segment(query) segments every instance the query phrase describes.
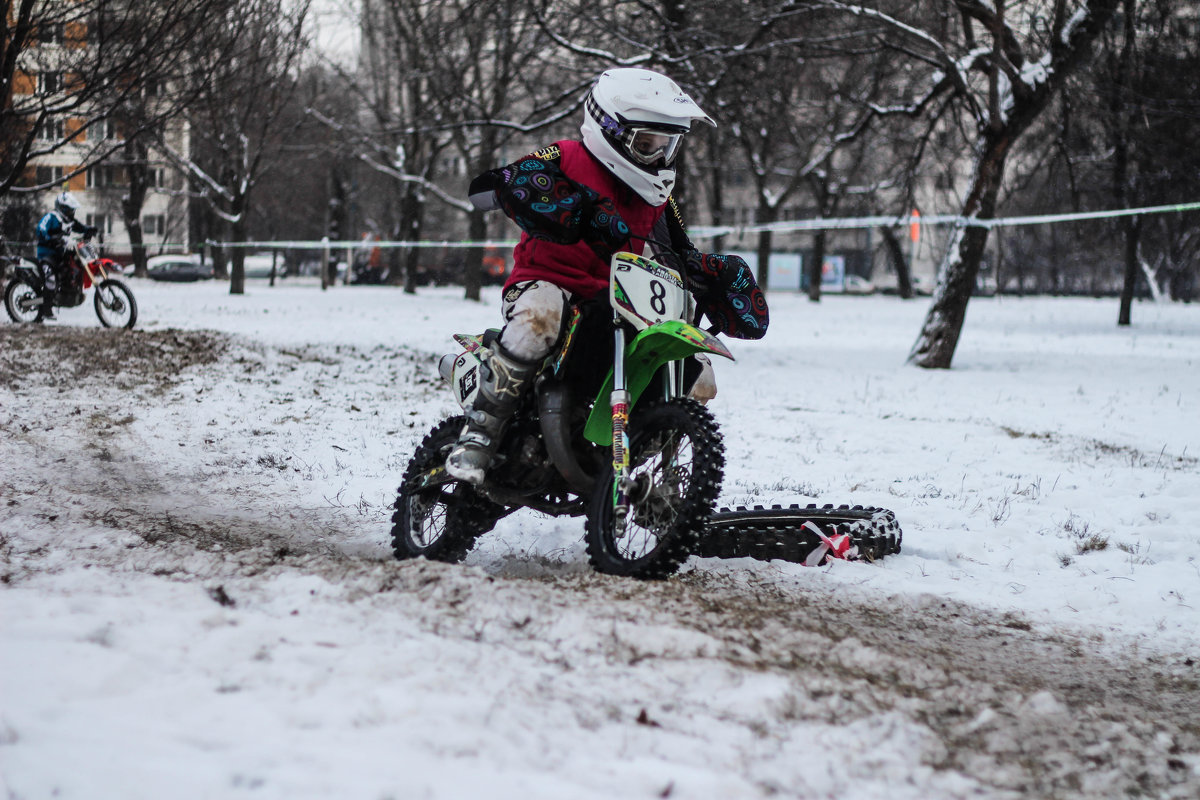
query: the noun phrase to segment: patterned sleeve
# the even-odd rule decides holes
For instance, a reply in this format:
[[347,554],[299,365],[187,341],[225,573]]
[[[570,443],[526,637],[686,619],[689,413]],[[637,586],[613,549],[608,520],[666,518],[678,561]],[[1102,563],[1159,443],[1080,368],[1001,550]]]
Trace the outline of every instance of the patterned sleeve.
[[712,324],[711,332],[743,339],[761,339],[766,333],[769,323],[769,313],[765,296],[744,259],[736,255],[705,254],[693,249],[685,251],[685,269],[693,287],[698,310],[706,316]]
[[482,175],[472,183],[471,194],[475,195],[483,185],[489,185],[494,192],[496,203],[525,233],[534,238],[562,244],[572,244],[582,239],[601,255],[622,249],[627,245],[630,231],[627,224],[616,211],[611,199],[600,195],[592,189],[568,178],[560,168],[557,159],[548,155],[554,148],[547,148],[524,158],[511,165]]

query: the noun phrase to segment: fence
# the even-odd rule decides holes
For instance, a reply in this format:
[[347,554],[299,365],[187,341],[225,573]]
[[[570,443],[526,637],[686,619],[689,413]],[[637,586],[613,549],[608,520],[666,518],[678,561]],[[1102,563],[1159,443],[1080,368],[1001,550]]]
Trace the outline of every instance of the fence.
[[[709,239],[722,236],[739,237],[763,232],[784,233],[921,226],[926,227],[980,227],[995,229],[1182,213],[1200,210],[1200,201],[1137,208],[979,219],[950,214],[872,216],[792,220],[733,226],[692,226],[688,232],[694,239]],[[448,240],[373,240],[333,241],[325,240],[281,240],[234,242],[204,242],[204,248],[213,248],[282,251],[317,251],[324,265],[332,263],[334,255],[344,252],[368,252],[374,249],[460,250],[474,248],[512,249],[517,239],[492,239],[477,241]],[[149,246],[149,252],[177,252],[188,248],[188,244],[167,242]],[[106,242],[106,246],[128,253],[129,242]],[[30,246],[32,242],[7,242],[8,246]]]

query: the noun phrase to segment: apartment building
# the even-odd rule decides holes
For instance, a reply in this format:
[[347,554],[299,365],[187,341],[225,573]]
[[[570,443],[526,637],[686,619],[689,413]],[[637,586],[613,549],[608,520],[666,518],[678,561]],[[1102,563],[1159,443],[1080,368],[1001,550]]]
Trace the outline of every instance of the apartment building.
[[[67,19],[39,24],[33,43],[20,53],[13,83],[12,107],[31,111],[24,118],[36,120],[32,156],[17,186],[34,190],[35,206],[49,210],[57,193],[69,189],[81,203],[81,219],[99,229],[104,237],[106,254],[119,260],[129,260],[133,254],[121,204],[130,187],[131,170],[144,170],[149,188],[139,216],[144,242],[150,255],[188,249],[189,202],[181,174],[149,148],[146,155],[130,157],[134,149],[125,147],[126,128],[133,127],[99,97],[96,103],[72,104],[71,97],[86,78],[73,70],[82,49],[89,47],[87,20]],[[188,129],[181,118],[165,125],[163,136],[175,152],[188,153]],[[153,84],[143,90],[139,99],[151,111],[160,100]]]

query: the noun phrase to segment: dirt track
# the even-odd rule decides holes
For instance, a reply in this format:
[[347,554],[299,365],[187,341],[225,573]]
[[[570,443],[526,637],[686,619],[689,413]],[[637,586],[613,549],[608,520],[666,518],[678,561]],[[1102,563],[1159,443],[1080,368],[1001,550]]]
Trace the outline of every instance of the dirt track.
[[[213,507],[197,504],[172,514],[145,510],[138,493],[162,490],[128,471],[77,485],[103,525],[139,536],[143,547],[158,550],[154,570],[173,562],[178,580],[245,580],[263,572],[300,571],[374,591],[421,595],[430,625],[467,631],[488,615],[488,592],[503,591],[536,605],[605,603],[633,622],[648,616],[682,630],[698,631],[720,643],[717,651],[705,654],[744,669],[785,675],[795,684],[797,701],[778,716],[843,724],[859,715],[894,712],[927,726],[938,739],[929,767],[960,771],[992,789],[991,797],[1200,797],[1200,667],[1189,658],[1113,652],[1086,638],[1040,632],[1020,617],[987,612],[931,598],[878,598],[802,588],[751,573],[741,581],[698,568],[665,583],[639,583],[549,566],[535,577],[489,576],[501,586],[480,591],[481,571],[437,564],[389,562],[385,553],[356,556],[337,546],[334,512],[271,521],[213,513]],[[100,402],[154,402],[180,371],[228,357],[226,339],[215,335],[169,331],[153,333],[0,326],[0,386],[13,404],[0,412],[9,431],[39,417],[22,390],[32,386],[61,386],[66,398],[88,392]],[[14,557],[11,530],[0,535],[0,580],[9,585],[55,563],[49,554],[25,551]],[[23,483],[18,471],[0,472],[0,491],[26,513],[44,503],[39,513],[54,514],[53,499]],[[71,452],[29,452],[29,457],[57,461],[82,475],[99,456],[85,445]],[[100,435],[100,428],[68,413],[57,424],[78,426],[81,440]],[[102,569],[130,569],[115,551],[88,555]],[[636,661],[660,656],[614,645],[613,657]],[[862,752],[825,755],[870,762],[869,746]],[[428,593],[431,583],[449,591]],[[7,514],[0,506],[0,531]]]

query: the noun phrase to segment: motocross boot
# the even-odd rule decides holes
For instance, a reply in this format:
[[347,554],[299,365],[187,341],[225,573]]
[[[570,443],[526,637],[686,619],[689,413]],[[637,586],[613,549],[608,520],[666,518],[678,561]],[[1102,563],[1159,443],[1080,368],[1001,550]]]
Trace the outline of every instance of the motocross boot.
[[53,294],[44,295],[42,304],[39,309],[35,322],[40,322],[48,320],[55,320],[56,316],[54,312]]
[[453,477],[476,486],[481,484],[494,458],[505,428],[539,369],[540,361],[526,361],[513,356],[496,341],[479,369],[480,387],[471,405],[466,411],[467,422],[456,444],[447,457],[446,470]]
[[56,319],[54,312],[54,302],[57,291],[57,276],[53,266],[48,262],[44,261],[38,264],[42,277],[42,286],[41,290],[42,304],[39,309],[35,322],[39,322]]

